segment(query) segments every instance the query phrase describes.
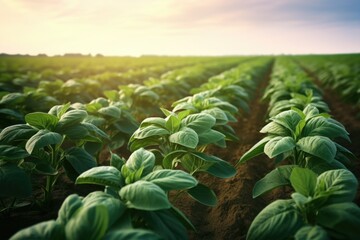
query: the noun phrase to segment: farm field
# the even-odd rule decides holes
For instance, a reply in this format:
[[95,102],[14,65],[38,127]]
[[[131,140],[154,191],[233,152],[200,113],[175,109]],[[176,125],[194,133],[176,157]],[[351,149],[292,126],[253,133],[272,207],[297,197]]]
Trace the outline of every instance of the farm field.
[[[28,57],[0,56],[0,239],[25,239],[30,237],[49,239],[81,238],[104,239],[280,239],[284,238],[311,239],[308,233],[313,232],[321,239],[358,239],[360,219],[360,161],[360,54],[336,55],[242,56],[220,57],[75,57]],[[267,221],[270,215],[274,217],[274,221]]]

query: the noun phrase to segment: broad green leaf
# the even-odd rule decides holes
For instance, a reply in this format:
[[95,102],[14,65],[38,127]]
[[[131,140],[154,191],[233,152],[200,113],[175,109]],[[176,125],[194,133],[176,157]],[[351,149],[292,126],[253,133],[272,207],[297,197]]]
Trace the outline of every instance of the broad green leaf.
[[133,152],[141,148],[145,148],[151,146],[158,146],[160,142],[159,138],[156,136],[152,136],[154,137],[149,137],[145,139],[137,139],[133,138],[129,140],[128,145],[129,150],[132,152]]
[[42,148],[46,146],[60,144],[63,140],[63,136],[58,133],[54,132],[51,132],[47,130],[39,130],[36,134],[31,137],[26,143],[25,147],[28,153],[30,153],[30,154],[35,150]]
[[307,197],[311,196],[312,198],[313,194],[314,196],[317,179],[317,174],[316,174],[312,171],[308,169],[304,168],[295,167],[292,171],[290,177],[290,181],[292,186],[295,190],[297,192]]
[[322,226],[304,226],[297,231],[295,235],[295,240],[330,240],[326,230],[321,227]]
[[142,180],[149,181],[157,185],[163,189],[165,191],[175,190],[186,189],[193,187],[197,185],[197,181],[194,177],[187,173],[181,170],[173,170],[163,169],[165,170],[160,170],[152,172],[146,176],[142,178]]
[[353,201],[356,195],[358,184],[356,177],[348,170],[344,169],[333,170],[327,171],[318,176],[315,191],[315,196],[323,195],[325,193],[329,193],[330,195],[328,198],[327,203],[338,203],[350,201]]
[[66,239],[98,239],[102,239],[106,233],[109,225],[109,219],[107,207],[103,205],[92,205],[94,206],[80,208],[72,217],[68,222],[65,227],[65,231]]
[[260,133],[266,133],[274,135],[283,136],[291,136],[291,132],[286,128],[279,124],[275,122],[271,122],[266,125],[260,130]]
[[10,240],[15,240],[32,239],[45,240],[49,239],[60,240],[65,239],[64,229],[63,225],[58,222],[54,220],[50,220],[48,221],[42,222],[26,228],[21,230],[11,237]]
[[137,181],[137,182],[127,185],[120,190],[119,194],[122,200],[124,200],[126,204],[129,208],[133,208],[141,210],[153,211],[170,208],[171,206],[166,194],[160,187],[153,183],[141,180]]
[[200,146],[218,142],[225,139],[226,136],[222,133],[218,131],[211,129],[210,130],[203,132],[202,133],[198,135],[199,141],[198,145]]
[[125,164],[126,167],[133,172],[134,172],[138,170],[142,167],[143,167],[142,176],[145,176],[151,172],[154,167],[155,163],[155,156],[153,153],[142,148],[140,148],[131,154]]
[[166,210],[152,211],[142,212],[142,218],[144,218],[147,226],[153,231],[161,237],[161,239],[187,239],[188,237],[187,229],[184,226],[176,216],[171,209],[164,209]]
[[62,115],[57,125],[56,130],[57,131],[62,131],[66,128],[70,126],[75,125],[83,121],[88,115],[86,111],[82,110],[70,110]]
[[207,162],[211,162],[211,166],[206,169],[203,170],[214,176],[221,178],[228,178],[232,177],[236,175],[236,170],[234,166],[233,166],[229,163],[217,157],[212,155],[208,155],[200,152],[195,152],[191,154],[195,156],[198,158]]
[[57,221],[62,224],[65,225],[71,218],[78,209],[83,206],[82,199],[82,197],[80,197],[76,194],[71,194],[65,199],[61,206],[61,207],[58,212],[58,217]]
[[196,132],[190,128],[185,127],[181,129],[179,129],[181,130],[170,135],[169,140],[171,143],[175,143],[193,149],[197,147],[199,140],[198,136]]
[[291,172],[295,165],[283,165],[285,166],[280,166],[273,170],[260,180],[256,182],[255,186],[254,186],[252,194],[253,198],[255,198],[267,192],[280,186],[289,185],[290,185],[290,178]]
[[300,212],[296,208],[294,204],[293,200],[276,200],[263,209],[255,218],[252,223],[247,234],[247,240],[257,240],[280,239],[284,239],[291,238],[304,224],[303,219]]
[[319,209],[317,216],[317,224],[327,229],[329,234],[332,238],[341,239],[357,240],[360,235],[360,208],[355,204],[351,202],[344,202],[340,203],[332,204]]
[[97,164],[96,159],[83,149],[78,147],[75,147],[71,148],[65,152],[65,157],[66,161],[68,161],[78,174],[80,174],[92,168],[97,166]]
[[25,149],[16,146],[6,145],[0,145],[0,160],[9,161],[17,161],[23,159],[29,155]]
[[89,207],[94,206],[101,205],[105,206],[108,212],[109,226],[113,225],[119,218],[121,218],[124,213],[126,209],[126,206],[117,198],[116,198],[109,194],[105,193],[101,191],[90,192],[82,201],[85,207]]
[[89,135],[89,131],[88,131],[86,126],[85,126],[80,123],[81,124],[73,125],[75,126],[70,126],[66,128],[62,131],[60,133],[67,136],[69,139],[76,140],[80,140],[84,139]]
[[70,107],[70,103],[69,103],[62,105],[58,105],[54,106],[50,109],[48,113],[58,117],[59,118],[61,118]]
[[157,126],[165,129],[166,121],[164,118],[156,117],[150,117],[145,119],[141,122],[140,127],[140,128],[144,128],[151,125],[155,125]]
[[29,196],[32,192],[32,188],[31,181],[30,177],[25,171],[14,164],[4,164],[0,166],[0,198],[14,197],[21,198]]
[[170,134],[170,132],[164,128],[152,125],[142,128],[140,128],[134,132],[133,136],[131,138],[139,139],[143,139],[154,136],[159,137],[165,136]]
[[25,116],[25,121],[30,125],[39,129],[44,129],[53,130],[56,126],[59,120],[56,116],[47,113],[39,112],[32,112],[34,113],[30,113]]
[[9,144],[14,143],[18,141],[27,140],[36,133],[37,133],[37,130],[26,124],[17,124],[5,128],[1,131],[0,136],[0,143],[3,144]]
[[24,94],[15,92],[16,93],[11,93],[7,94],[1,98],[0,103],[0,105],[16,105],[16,104],[24,102],[25,98],[25,96]]
[[295,133],[297,124],[302,120],[301,116],[295,111],[291,110],[289,110],[280,113],[274,117],[271,118],[271,120],[279,124],[287,129],[292,133]]
[[160,240],[164,239],[162,238],[158,235],[150,230],[146,230],[138,228],[139,229],[122,229],[111,231],[106,234],[104,238],[106,240],[123,240],[136,239],[156,240]]
[[84,122],[81,123],[77,125],[80,125],[86,127],[91,136],[96,137],[100,137],[101,139],[110,140],[109,136],[103,131],[99,128],[93,124]]
[[199,134],[206,132],[214,126],[216,122],[216,119],[212,116],[208,114],[202,113],[198,113],[200,114],[193,114],[189,115],[185,118],[182,121],[183,126],[189,127]]
[[98,110],[98,114],[99,113],[103,116],[107,117],[111,117],[116,119],[120,119],[121,115],[121,109],[117,108],[119,107],[113,106],[106,106],[108,107],[104,107]]
[[329,138],[321,136],[310,136],[308,137],[304,137],[298,140],[297,145],[297,146],[300,150],[312,155],[320,158],[329,162],[333,161],[335,157],[336,153],[336,145]]
[[95,167],[81,174],[76,180],[76,184],[95,184],[105,186],[109,186],[117,188],[120,188],[122,185],[122,177],[120,171],[115,168],[116,167],[108,166],[98,166],[100,167]]
[[170,131],[170,132],[174,132],[178,131],[178,130],[180,126],[181,122],[178,118],[177,116],[173,115],[169,115],[166,119],[166,123],[165,125],[166,129]]
[[264,152],[269,158],[273,158],[283,153],[285,153],[294,149],[296,145],[295,142],[295,141],[292,137],[286,136],[288,137],[285,137],[278,136],[271,139],[265,144],[264,148]]
[[303,130],[304,134],[304,136],[324,136],[333,139],[340,137],[350,141],[350,139],[348,135],[349,134],[345,129],[345,128],[333,123],[327,119],[323,117],[319,116],[320,117],[315,117],[309,120]]
[[110,161],[110,166],[112,166],[116,168],[117,168],[120,172],[122,167],[125,163],[127,161],[115,153],[111,152],[109,153],[111,154]]
[[197,183],[199,184],[192,188],[187,190],[188,194],[194,199],[202,204],[209,206],[215,206],[217,203],[217,198],[213,190],[212,190],[208,187],[200,183]]
[[204,113],[208,114],[212,116],[216,119],[216,125],[223,125],[228,123],[229,121],[229,120],[226,114],[222,109],[215,107],[213,108],[207,109],[202,111],[202,113]]
[[250,159],[255,157],[263,153],[264,153],[264,147],[266,143],[272,139],[272,137],[269,137],[269,136],[262,139],[247,151],[240,159],[238,163],[239,164],[243,163],[249,160]]

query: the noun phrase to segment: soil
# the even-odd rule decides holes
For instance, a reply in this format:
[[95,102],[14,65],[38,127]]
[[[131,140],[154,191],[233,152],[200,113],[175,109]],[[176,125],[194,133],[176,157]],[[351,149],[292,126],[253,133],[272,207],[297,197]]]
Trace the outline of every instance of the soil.
[[[208,207],[196,202],[187,195],[181,196],[175,203],[188,217],[196,228],[196,232],[189,231],[190,239],[245,239],[248,228],[255,217],[265,206],[276,199],[289,197],[289,189],[283,187],[255,199],[252,198],[252,189],[255,183],[275,167],[273,161],[262,155],[242,164],[237,166],[237,175],[229,179],[221,179],[206,175],[199,176],[199,181],[205,184],[215,191],[218,201],[216,207]],[[232,125],[240,139],[238,142],[229,142],[226,149],[212,147],[208,149],[209,153],[218,156],[236,166],[236,164],[242,155],[264,136],[258,132],[264,126],[265,122],[268,103],[260,100],[267,85],[271,73],[270,69],[254,94],[250,106],[251,112],[238,117],[238,122]],[[94,189],[90,187],[76,186],[64,178],[55,190],[53,206],[46,211],[30,207],[12,212],[10,216],[0,217],[0,239],[7,239],[14,233],[23,228],[34,224],[38,222],[56,218],[58,210],[64,198],[68,195],[75,192],[83,196]],[[333,90],[323,88],[325,101],[329,104],[333,117],[342,123],[351,134],[352,143],[341,143],[355,154],[360,159],[360,121],[355,117],[359,112],[351,106],[341,101]],[[357,161],[351,169],[360,180],[360,162]],[[360,188],[355,202],[360,205]],[[318,79],[313,79],[318,83]]]

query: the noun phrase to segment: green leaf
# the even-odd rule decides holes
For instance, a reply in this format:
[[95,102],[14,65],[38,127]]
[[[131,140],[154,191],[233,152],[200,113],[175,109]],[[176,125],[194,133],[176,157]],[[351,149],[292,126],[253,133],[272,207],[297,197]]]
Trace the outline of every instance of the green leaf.
[[300,150],[327,161],[330,162],[334,160],[336,153],[336,145],[329,138],[321,136],[308,136],[310,137],[305,137],[298,140],[297,145],[297,146]]
[[181,129],[181,130],[170,135],[169,140],[171,143],[175,143],[193,149],[197,147],[199,140],[198,136],[196,132],[190,128],[185,127]]
[[101,205],[105,206],[108,212],[108,218],[109,226],[111,226],[118,220],[122,217],[126,210],[127,209],[125,205],[116,196],[116,198],[109,194],[105,193],[101,191],[96,191],[88,194],[82,201],[84,206],[89,207],[94,206]]
[[112,152],[110,152],[111,156],[110,161],[110,165],[116,168],[117,168],[120,172],[122,167],[125,163],[127,161],[118,155]]
[[326,230],[319,226],[304,226],[298,230],[295,235],[295,240],[330,240]]
[[250,159],[255,157],[263,153],[264,151],[264,147],[266,143],[272,139],[272,137],[265,137],[248,150],[240,159],[238,163],[239,164],[243,163],[249,160]]
[[329,194],[328,198],[327,203],[338,203],[350,201],[353,201],[356,195],[357,190],[358,186],[358,182],[356,178],[349,170],[342,169],[333,170],[327,171],[318,176],[315,191],[315,196],[320,196],[324,194],[328,195]]
[[39,129],[44,129],[53,130],[56,126],[59,120],[56,116],[47,113],[39,112],[32,112],[34,113],[30,113],[25,116],[25,121],[30,125]]
[[236,175],[236,169],[229,163],[217,157],[212,155],[208,155],[204,153],[198,152],[193,152],[192,155],[204,161],[208,162],[212,163],[211,164],[205,171],[210,174],[217,177],[222,178],[228,178],[232,177]]
[[260,130],[260,133],[264,133],[281,136],[291,136],[291,132],[286,128],[279,124],[275,122],[271,122],[266,125]]
[[106,234],[104,239],[107,240],[121,240],[136,239],[156,240],[160,240],[164,239],[160,237],[160,236],[153,232],[149,230],[139,229],[122,229],[111,231]]
[[198,135],[199,141],[198,145],[200,146],[218,142],[219,141],[224,140],[226,136],[222,133],[218,131],[210,129],[210,130],[203,132],[202,133]]
[[166,126],[166,120],[162,118],[158,117],[150,117],[145,119],[141,122],[140,127],[140,128],[144,128],[151,125],[155,125],[157,126],[165,129],[166,128],[165,124]]
[[228,123],[229,121],[229,120],[226,114],[222,109],[215,107],[213,108],[207,109],[202,111],[202,113],[204,113],[208,114],[212,116],[216,119],[216,125],[223,125]]
[[54,132],[51,132],[47,130],[39,130],[36,134],[31,137],[26,143],[25,147],[28,152],[30,154],[35,150],[42,148],[46,146],[60,144],[63,140],[63,136],[58,133]]
[[285,166],[280,166],[273,170],[260,180],[256,182],[255,186],[254,186],[252,195],[254,199],[255,198],[267,192],[280,186],[289,185],[290,185],[290,177],[292,170],[295,166],[296,165],[283,165]]
[[307,197],[311,196],[312,198],[313,194],[314,196],[317,179],[317,174],[316,174],[312,171],[308,169],[304,168],[295,167],[292,171],[290,177],[290,181],[292,186],[295,190],[297,192]]
[[75,140],[79,140],[84,139],[89,135],[89,131],[88,131],[86,126],[85,126],[80,123],[76,125],[67,127],[67,128],[60,132],[61,134],[65,135],[70,139]]
[[24,124],[17,124],[5,128],[1,131],[0,136],[0,142],[3,144],[10,144],[14,143],[18,141],[27,140],[36,133],[37,133],[37,130],[28,125]]
[[65,157],[66,161],[68,161],[78,174],[80,174],[92,168],[97,166],[97,164],[96,159],[83,149],[78,147],[74,147],[69,149],[65,152]]
[[183,150],[177,150],[169,153],[164,157],[162,161],[163,167],[169,169],[173,169],[175,166],[175,162],[174,160],[178,159],[176,158],[181,158],[183,155],[187,153],[187,151]]
[[295,148],[296,144],[294,139],[291,137],[287,136],[287,137],[278,136],[271,139],[265,144],[264,148],[264,152],[269,158],[273,158],[283,153],[290,151]]
[[142,176],[145,176],[151,172],[154,167],[155,163],[155,156],[153,153],[142,148],[139,149],[132,153],[125,164],[126,167],[133,172],[137,171],[138,170],[143,167]]
[[217,203],[217,198],[213,190],[212,190],[208,187],[200,183],[197,183],[199,184],[192,188],[187,190],[188,194],[194,199],[202,204],[209,206],[215,206]]
[[82,110],[71,110],[62,115],[57,125],[56,130],[57,131],[62,131],[66,129],[67,127],[75,125],[83,121],[88,115],[86,111]]
[[170,208],[172,206],[168,200],[166,193],[160,187],[153,183],[141,180],[126,186],[121,189],[119,193],[121,198],[125,201],[126,205],[130,208],[133,208],[141,210],[153,211],[157,210]]
[[29,196],[32,192],[32,188],[31,181],[30,177],[25,171],[14,164],[5,164],[0,166],[0,198],[14,197],[21,198]]
[[157,185],[163,189],[165,191],[175,190],[186,189],[193,187],[197,185],[197,181],[194,177],[187,173],[181,170],[174,170],[162,169],[164,170],[159,170],[152,172],[143,178],[141,179],[143,180],[151,182]]
[[98,114],[99,113],[103,116],[109,117],[117,119],[120,119],[121,115],[121,109],[117,108],[119,107],[113,106],[106,106],[108,107],[104,107],[98,110]]
[[48,221],[42,222],[26,228],[21,230],[14,235],[9,239],[13,240],[32,239],[45,240],[49,239],[60,240],[65,239],[64,229],[63,225],[54,220],[50,220]]
[[275,117],[271,118],[271,120],[279,124],[287,129],[292,133],[295,133],[296,129],[296,127],[298,124],[302,119],[302,118],[296,111],[292,110],[287,110],[289,111],[284,111],[276,115]]
[[9,161],[14,161],[21,160],[28,156],[30,156],[29,155],[25,149],[19,147],[8,145],[0,145],[0,160]]
[[142,128],[140,128],[134,132],[133,136],[131,138],[139,139],[143,139],[155,136],[158,137],[169,135],[170,133],[169,131],[161,127],[160,127],[152,125]]
[[169,115],[166,119],[166,123],[165,125],[167,130],[171,131],[169,132],[174,132],[178,131],[178,130],[180,126],[181,122],[178,118],[177,116],[173,115]]
[[355,204],[351,202],[343,202],[341,203],[331,204],[319,209],[317,216],[317,223],[327,229],[328,229],[328,232],[332,238],[341,239],[357,240],[360,235],[360,208]]
[[81,174],[76,180],[76,184],[95,184],[105,186],[109,186],[117,188],[120,188],[122,185],[122,177],[120,171],[115,168],[116,167],[108,166],[98,166],[100,167],[95,167]]
[[85,206],[79,209],[76,213],[68,222],[65,227],[65,231],[66,239],[102,239],[108,229],[109,221],[108,211],[105,205],[94,205],[94,206],[86,207]]
[[263,209],[255,218],[252,223],[247,234],[247,240],[257,240],[280,239],[284,239],[291,238],[304,224],[302,217],[300,213],[296,208],[294,204],[293,200],[276,200]]
[[57,221],[64,225],[67,223],[78,209],[83,206],[82,200],[81,196],[80,198],[77,194],[71,194],[65,199],[60,208],[58,213],[58,217]]
[[216,122],[216,119],[212,116],[208,114],[202,113],[198,113],[200,114],[193,114],[189,115],[185,118],[182,121],[183,126],[189,127],[199,134],[206,132],[214,126]]

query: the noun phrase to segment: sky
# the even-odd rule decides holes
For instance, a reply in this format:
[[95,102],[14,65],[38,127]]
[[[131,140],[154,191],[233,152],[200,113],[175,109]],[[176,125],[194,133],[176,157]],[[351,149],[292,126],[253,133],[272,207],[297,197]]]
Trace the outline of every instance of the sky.
[[116,55],[128,55],[137,56],[145,54],[168,55],[244,55],[277,54],[336,53],[360,52],[360,0],[195,0],[66,0],[0,0],[0,53],[35,55],[41,53],[51,55],[69,53]]

